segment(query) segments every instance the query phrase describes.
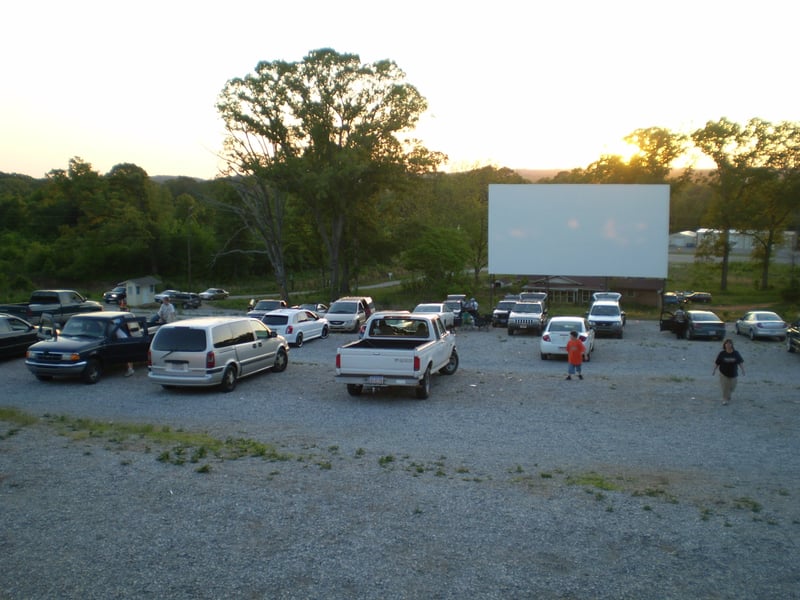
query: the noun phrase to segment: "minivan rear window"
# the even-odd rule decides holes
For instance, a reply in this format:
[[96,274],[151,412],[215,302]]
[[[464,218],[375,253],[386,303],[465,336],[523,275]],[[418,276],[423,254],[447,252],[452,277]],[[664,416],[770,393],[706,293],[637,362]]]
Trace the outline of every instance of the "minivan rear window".
[[171,327],[169,328],[163,328],[158,331],[152,343],[152,349],[159,351],[176,351],[201,352],[206,349],[206,332],[202,329],[195,329],[187,327]]

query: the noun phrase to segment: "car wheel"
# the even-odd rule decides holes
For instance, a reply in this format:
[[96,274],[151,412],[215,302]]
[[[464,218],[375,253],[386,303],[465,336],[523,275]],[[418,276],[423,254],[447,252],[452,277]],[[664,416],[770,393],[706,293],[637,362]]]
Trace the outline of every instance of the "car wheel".
[[790,354],[795,352],[795,348],[793,344],[793,342],[791,338],[787,337],[786,340],[786,344],[787,350]]
[[431,376],[430,367],[428,367],[418,385],[415,389],[416,397],[419,399],[425,399],[429,398],[430,392],[430,380]]
[[735,326],[735,331],[736,335],[741,335],[741,332],[738,323]]
[[510,328],[507,331],[507,332],[509,336],[513,336],[514,334],[514,330]]
[[233,365],[229,365],[225,370],[223,374],[222,380],[220,386],[224,392],[228,393],[233,391],[236,387],[237,377],[236,369]]
[[303,343],[303,334],[301,333],[297,333],[295,341],[295,346],[298,348],[302,347]]
[[756,338],[755,331],[752,327],[749,332],[749,338],[754,341]]
[[272,369],[275,372],[281,372],[285,371],[288,365],[288,356],[284,348],[280,348],[277,352],[275,362]]
[[329,335],[329,329],[327,325],[322,328],[321,337],[320,335],[321,339],[326,339]]
[[622,339],[623,337],[623,331],[620,331],[617,336],[618,339]]
[[544,353],[540,353],[540,356],[541,360],[546,360],[548,359],[548,355]]
[[101,370],[100,363],[94,359],[90,359],[87,364],[82,374],[82,379],[85,383],[90,384],[94,384],[98,382],[100,378],[101,374]]
[[363,385],[357,384],[347,384],[347,389],[348,393],[352,396],[361,396],[363,389]]
[[444,375],[450,375],[454,374],[457,370],[459,365],[459,357],[457,352],[455,348],[454,348],[451,354],[450,359],[447,365],[446,365],[438,371]]
[[693,340],[694,338],[694,333],[692,328],[688,328],[685,335],[687,340]]
[[591,360],[592,352],[591,350],[586,354],[585,358],[585,362],[590,362]]

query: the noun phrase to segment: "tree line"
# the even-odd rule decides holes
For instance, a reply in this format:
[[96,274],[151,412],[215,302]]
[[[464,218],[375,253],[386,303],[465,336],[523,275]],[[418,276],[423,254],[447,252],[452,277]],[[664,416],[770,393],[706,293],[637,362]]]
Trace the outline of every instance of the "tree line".
[[[230,284],[235,281],[271,278],[285,299],[298,279],[312,280],[332,298],[348,292],[365,272],[407,272],[445,290],[468,269],[475,281],[488,262],[488,184],[530,182],[508,168],[485,166],[454,174],[438,170],[447,158],[413,138],[414,126],[428,105],[392,60],[363,64],[358,56],[321,48],[297,62],[261,61],[252,73],[226,82],[216,105],[228,133],[221,154],[227,168],[213,180],[200,181],[185,177],[156,181],[135,164],[119,164],[103,175],[80,157],[71,158],[67,169],[53,169],[43,180],[0,172],[0,286],[9,293],[26,292],[46,281],[111,282],[147,274],[182,283],[186,287]],[[655,127],[636,130],[625,139],[639,150],[630,160],[607,154],[585,167],[563,172],[536,183],[670,184],[670,232],[705,227],[721,231],[702,252],[721,257],[721,288],[726,289],[730,229],[751,233],[757,243],[756,259],[762,261],[762,286],[768,286],[770,258],[785,229],[797,229],[800,213],[800,123],[772,123],[756,118],[742,125],[723,118],[688,134]],[[692,151],[709,156],[717,167],[709,172],[675,171],[672,165]]]

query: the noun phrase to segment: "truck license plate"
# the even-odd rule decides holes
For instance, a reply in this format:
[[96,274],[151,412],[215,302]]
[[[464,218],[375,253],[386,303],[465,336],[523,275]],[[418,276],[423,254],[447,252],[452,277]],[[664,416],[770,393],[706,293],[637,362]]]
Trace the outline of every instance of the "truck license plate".
[[368,384],[375,385],[382,385],[384,381],[384,377],[382,376],[370,376],[368,379]]

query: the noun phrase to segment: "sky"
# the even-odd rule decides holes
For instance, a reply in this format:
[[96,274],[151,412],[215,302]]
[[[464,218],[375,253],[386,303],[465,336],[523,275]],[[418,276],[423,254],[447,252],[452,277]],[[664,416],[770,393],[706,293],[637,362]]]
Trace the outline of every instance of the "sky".
[[227,80],[252,73],[258,61],[299,61],[313,49],[326,48],[359,55],[363,62],[392,59],[429,103],[414,134],[430,149],[448,154],[447,170],[458,171],[489,165],[526,169],[569,169],[587,166],[605,154],[629,154],[622,138],[639,128],[660,127],[687,134],[723,117],[743,124],[755,117],[774,122],[799,120],[796,33],[800,4],[773,1],[705,0],[650,2],[639,0],[495,0],[491,2],[437,0],[393,2],[308,0],[296,2],[230,0],[224,3],[176,0],[117,2],[106,0],[30,0],[4,3],[0,57],[0,171],[42,177],[54,169],[67,169],[70,158],[79,157],[103,175],[119,163],[133,163],[151,174],[213,178],[219,173],[224,126],[214,105]]

